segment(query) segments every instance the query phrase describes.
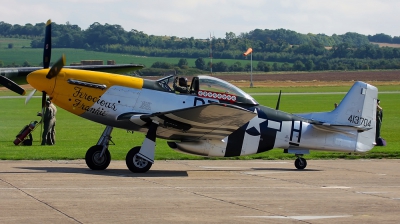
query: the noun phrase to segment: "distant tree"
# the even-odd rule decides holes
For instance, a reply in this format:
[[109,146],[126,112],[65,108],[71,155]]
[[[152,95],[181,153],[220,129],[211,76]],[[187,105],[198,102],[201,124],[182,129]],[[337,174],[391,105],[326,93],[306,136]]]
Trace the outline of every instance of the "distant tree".
[[372,36],[370,35],[368,35],[368,37],[369,41],[373,42],[388,43],[392,43],[392,37],[388,35],[381,33],[380,34],[376,34]]
[[228,66],[225,62],[221,61],[222,62],[218,62],[213,65],[213,71],[218,72],[224,72],[228,71]]
[[30,62],[26,61],[23,61],[25,62],[21,65],[24,67],[32,67],[32,64]]
[[305,63],[305,69],[309,71],[315,70],[314,69],[315,66],[313,60],[309,59],[311,60],[307,60]]
[[0,62],[0,67],[4,67],[4,63],[1,59]]
[[317,66],[317,70],[329,70],[331,69],[331,65],[329,61],[325,59],[321,61],[317,64],[316,68]]
[[178,65],[180,68],[186,67],[187,68],[188,67],[188,63],[186,59],[183,58],[179,60]]
[[394,36],[392,40],[392,43],[400,44],[400,36]]
[[257,68],[258,71],[264,71],[265,66],[266,68],[267,63],[263,61],[259,61],[256,68]]
[[168,69],[172,69],[173,67],[172,65],[166,62],[154,62],[151,67],[152,68],[159,68]]
[[279,67],[278,63],[274,62],[272,66],[272,69],[275,71],[279,71]]
[[266,63],[266,66],[265,66],[263,71],[266,72],[268,72],[272,71],[272,66],[268,63]]
[[199,57],[201,58],[197,58],[195,62],[195,67],[201,70],[205,70],[206,68],[206,64],[203,58]]
[[350,45],[347,43],[342,43],[336,46],[333,46],[331,50],[333,52],[332,55],[333,58],[337,57],[340,58],[345,58],[349,56],[350,52]]
[[247,63],[245,66],[245,71],[251,72],[249,71],[251,71],[251,67],[252,67],[251,63]]
[[229,41],[230,40],[232,40],[236,38],[236,37],[235,33],[231,32],[227,33],[229,32],[226,32],[226,36],[225,39]]
[[282,64],[280,68],[280,70],[285,71],[290,71],[291,69],[291,67],[289,63],[286,62]]
[[58,37],[58,42],[57,47],[68,48],[74,47],[73,46],[74,42],[74,38],[73,35],[69,34],[70,33],[67,33],[63,34],[59,39]]
[[244,68],[240,65],[242,64],[238,61],[236,62],[230,66],[229,65],[229,69],[230,71],[239,72],[244,70]]
[[303,71],[305,67],[304,65],[300,60],[296,60],[293,65],[293,67],[292,65],[293,70],[298,71]]

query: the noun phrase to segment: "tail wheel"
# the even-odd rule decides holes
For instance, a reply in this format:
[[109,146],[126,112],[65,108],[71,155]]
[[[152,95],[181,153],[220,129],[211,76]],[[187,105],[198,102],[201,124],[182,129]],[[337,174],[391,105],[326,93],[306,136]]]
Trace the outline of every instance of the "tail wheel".
[[90,147],[86,153],[85,160],[88,167],[93,170],[105,170],[109,165],[111,160],[111,156],[109,151],[107,148],[102,156],[101,155],[101,154],[103,147],[102,145],[97,145]]
[[138,173],[144,173],[148,171],[151,168],[152,164],[152,163],[148,161],[137,155],[142,147],[138,146],[133,148],[127,153],[126,158],[126,164],[128,168],[131,172]]
[[299,169],[303,169],[307,166],[307,162],[306,159],[300,157],[296,159],[294,163],[296,168]]

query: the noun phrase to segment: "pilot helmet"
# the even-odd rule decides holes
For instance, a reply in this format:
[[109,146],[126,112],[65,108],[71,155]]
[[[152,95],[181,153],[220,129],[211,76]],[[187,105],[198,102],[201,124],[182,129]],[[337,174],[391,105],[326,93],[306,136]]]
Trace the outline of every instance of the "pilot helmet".
[[185,86],[186,88],[187,84],[187,78],[184,77],[180,77],[179,80],[179,85],[181,86]]

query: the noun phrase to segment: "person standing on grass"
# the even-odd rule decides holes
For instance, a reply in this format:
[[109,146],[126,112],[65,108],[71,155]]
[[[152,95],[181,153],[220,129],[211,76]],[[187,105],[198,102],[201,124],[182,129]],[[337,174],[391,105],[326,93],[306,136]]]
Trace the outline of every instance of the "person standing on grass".
[[383,121],[383,110],[381,106],[380,105],[380,101],[381,100],[377,99],[377,103],[376,120],[376,135],[375,137],[377,145],[383,145],[378,143],[382,142],[381,141],[380,138],[381,138],[380,134],[382,121]]
[[46,105],[45,110],[43,118],[43,126],[44,128],[42,136],[42,141],[41,145],[54,145],[55,143],[55,125],[56,119],[55,117],[57,110],[53,104],[49,98],[46,102],[45,107]]
[[50,135],[47,142],[50,146],[51,145],[55,144],[55,138],[56,130],[55,132],[56,119],[57,109],[55,105],[51,102],[51,100],[49,100],[50,102],[50,105],[49,105],[52,109],[54,114],[53,121],[54,122],[50,131]]

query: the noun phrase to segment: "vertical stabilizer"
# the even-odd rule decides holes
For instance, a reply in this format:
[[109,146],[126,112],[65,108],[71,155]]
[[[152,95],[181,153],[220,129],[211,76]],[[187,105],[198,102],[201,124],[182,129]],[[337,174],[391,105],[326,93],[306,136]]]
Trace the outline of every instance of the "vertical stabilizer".
[[337,108],[330,112],[299,114],[298,115],[307,119],[335,128],[349,128],[356,131],[357,135],[357,141],[355,151],[364,152],[372,149],[375,144],[376,109],[377,105],[378,90],[375,86],[359,81],[354,83],[354,84],[339,104]]
[[330,123],[339,125],[343,125],[356,126],[362,128],[375,128],[375,122],[376,116],[377,96],[378,92],[377,88],[373,86],[360,81],[355,83],[340,103],[337,108],[331,112],[330,118],[328,117]]

